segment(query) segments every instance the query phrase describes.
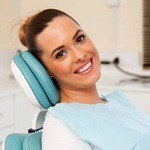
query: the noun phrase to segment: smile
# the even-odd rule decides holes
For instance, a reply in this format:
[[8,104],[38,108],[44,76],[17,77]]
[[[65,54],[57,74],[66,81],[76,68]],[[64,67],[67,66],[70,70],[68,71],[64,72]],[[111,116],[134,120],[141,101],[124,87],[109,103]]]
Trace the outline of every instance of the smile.
[[84,66],[74,72],[77,74],[83,74],[84,75],[88,73],[92,70],[93,66],[92,59],[90,59]]

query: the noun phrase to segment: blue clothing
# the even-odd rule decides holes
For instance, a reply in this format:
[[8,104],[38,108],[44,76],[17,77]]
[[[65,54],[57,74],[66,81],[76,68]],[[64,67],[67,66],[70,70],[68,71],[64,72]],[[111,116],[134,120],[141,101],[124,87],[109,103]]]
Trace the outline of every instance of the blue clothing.
[[103,150],[150,150],[150,118],[133,106],[129,99],[120,91],[117,91],[103,97],[109,102],[105,103],[91,104],[76,103],[78,102],[68,103],[59,103],[55,106],[49,108],[49,111],[63,123],[68,127],[81,139]]

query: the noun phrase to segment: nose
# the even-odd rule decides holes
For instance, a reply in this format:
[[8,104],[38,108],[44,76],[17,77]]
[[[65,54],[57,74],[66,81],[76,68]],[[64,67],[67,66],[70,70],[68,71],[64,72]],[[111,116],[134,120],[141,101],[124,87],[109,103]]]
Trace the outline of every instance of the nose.
[[72,53],[73,58],[73,62],[76,63],[80,61],[82,62],[85,61],[86,57],[86,53],[84,49],[83,51],[83,49],[78,47],[79,48],[75,48],[75,46],[72,50],[73,55]]

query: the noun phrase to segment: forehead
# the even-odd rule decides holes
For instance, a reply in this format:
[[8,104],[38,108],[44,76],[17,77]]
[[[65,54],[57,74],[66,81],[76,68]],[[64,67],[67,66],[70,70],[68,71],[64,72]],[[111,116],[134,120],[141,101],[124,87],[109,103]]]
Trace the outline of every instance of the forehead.
[[73,37],[73,36],[79,28],[80,29],[82,28],[74,21],[70,18],[65,16],[59,16],[61,17],[56,17],[53,21],[49,23],[47,27],[37,36],[37,42],[39,46],[43,49],[51,48],[51,49],[55,48],[60,45],[65,44],[64,42],[68,42],[66,41],[68,40]]

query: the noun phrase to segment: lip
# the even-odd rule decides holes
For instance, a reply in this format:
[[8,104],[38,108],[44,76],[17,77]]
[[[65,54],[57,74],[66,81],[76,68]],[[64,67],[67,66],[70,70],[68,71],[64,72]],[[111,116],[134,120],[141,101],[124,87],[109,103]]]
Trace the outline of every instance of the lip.
[[75,74],[76,72],[76,71],[82,68],[83,68],[90,60],[92,64],[93,62],[92,61],[92,57],[87,60],[74,71]]

